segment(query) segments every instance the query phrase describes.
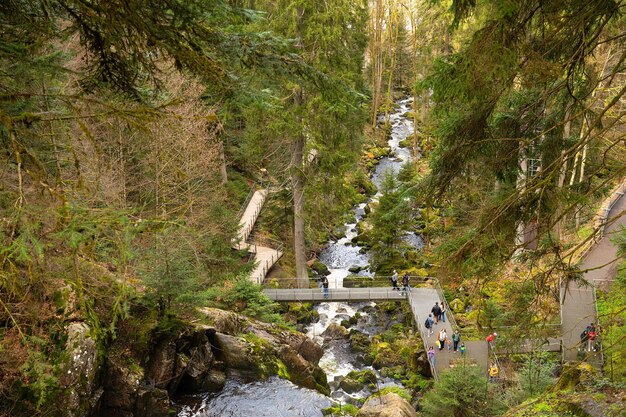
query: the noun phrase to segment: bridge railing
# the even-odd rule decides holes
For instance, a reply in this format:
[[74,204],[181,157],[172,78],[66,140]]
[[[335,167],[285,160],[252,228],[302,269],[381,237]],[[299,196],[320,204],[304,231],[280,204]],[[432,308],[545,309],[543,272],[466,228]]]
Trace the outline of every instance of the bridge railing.
[[244,201],[240,207],[237,217],[238,218],[240,219],[245,211],[245,210],[256,190],[256,186],[257,184],[255,181],[250,187],[250,189]]
[[[427,355],[430,347],[434,347],[429,343],[429,339],[426,332],[425,325],[424,327],[425,318],[420,316],[417,310],[417,305],[412,302],[409,297],[409,302],[414,318],[416,322],[416,326],[419,332],[423,342]],[[438,380],[438,375],[436,369],[434,365],[428,357],[428,360],[434,380]]]
[[302,302],[329,302],[336,301],[353,302],[373,300],[404,300],[407,296],[389,288],[380,288],[370,287],[368,288],[329,288],[327,292],[320,288],[284,288],[280,289],[276,288],[265,288],[263,291],[269,298],[275,301]]
[[[383,288],[387,287],[392,288],[391,280],[391,276],[375,276],[373,277],[359,276],[359,281],[351,281],[347,286],[345,278],[342,283],[332,280],[329,283],[329,288],[349,288],[353,289],[360,288]],[[426,286],[439,287],[438,294],[441,290],[440,296],[444,296],[440,286],[436,277],[411,276],[410,287],[421,287]],[[272,289],[277,287],[274,285],[282,285],[286,288],[292,288],[298,284],[298,278],[292,277],[281,277],[274,280],[270,283],[264,283],[264,285],[270,285]],[[315,278],[309,277],[309,283],[312,289],[316,287],[321,283],[321,278]],[[399,277],[398,287],[402,288]]]

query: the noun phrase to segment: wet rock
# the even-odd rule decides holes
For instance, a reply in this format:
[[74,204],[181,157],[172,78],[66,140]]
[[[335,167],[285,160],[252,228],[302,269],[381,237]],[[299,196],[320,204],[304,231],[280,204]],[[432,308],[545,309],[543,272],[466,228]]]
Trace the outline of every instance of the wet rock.
[[330,393],[325,374],[323,372],[317,372],[316,367],[292,350],[293,349],[285,348],[280,351],[278,355],[288,371],[290,380],[297,385],[307,388],[317,390],[327,395]]
[[374,384],[377,382],[377,378],[375,373],[373,371],[369,370],[364,370],[360,371],[351,371],[347,376],[355,379],[363,383],[364,384]]
[[319,359],[320,360],[324,353],[323,348],[311,340],[305,337],[299,344],[296,343],[294,347],[301,356],[305,359],[315,364],[319,363]]
[[223,389],[226,382],[226,374],[223,372],[218,370],[212,369],[208,373],[204,379],[202,384],[203,390],[210,392],[215,392],[219,391]]
[[174,378],[174,374],[176,367],[177,355],[176,344],[174,340],[166,338],[158,342],[151,355],[146,366],[146,377],[153,381],[155,386],[158,388],[165,389]]
[[327,276],[331,273],[330,272],[328,268],[325,264],[318,260],[316,260],[311,266],[311,268],[317,275],[322,276]]
[[67,329],[68,339],[66,345],[66,350],[69,354],[69,359],[62,374],[59,379],[59,384],[64,390],[64,416],[79,417],[90,414],[97,405],[103,393],[103,389],[96,383],[96,376],[98,369],[98,350],[95,342],[89,334],[90,328],[84,323],[71,323]]
[[169,404],[169,396],[166,390],[162,389],[149,387],[150,388],[142,388],[138,393],[138,397],[133,417],[167,417],[170,415]]
[[254,353],[249,344],[242,338],[216,332],[215,337],[216,346],[219,352],[218,359],[222,361],[225,367],[234,372],[235,376],[241,377],[245,380],[254,380],[260,378],[261,374],[257,365],[258,361],[253,358]]
[[224,382],[219,383],[219,380],[213,380],[212,368],[215,362],[215,359],[210,347],[210,345],[207,341],[191,347],[187,354],[183,353],[179,353],[177,360],[177,368],[183,371],[184,373],[178,384],[170,386],[170,392],[172,393],[179,389],[189,393],[198,393],[208,391],[215,391],[215,386],[223,386]]
[[388,393],[383,395],[370,396],[364,404],[357,414],[357,417],[416,417],[417,415],[415,410],[408,402],[398,395],[394,393]]
[[349,393],[354,393],[362,390],[364,386],[365,385],[361,382],[355,379],[349,377],[345,377],[340,383],[339,386],[344,392]]
[[348,330],[344,327],[335,323],[331,323],[328,327],[322,334],[325,341],[337,339],[342,339],[348,336]]

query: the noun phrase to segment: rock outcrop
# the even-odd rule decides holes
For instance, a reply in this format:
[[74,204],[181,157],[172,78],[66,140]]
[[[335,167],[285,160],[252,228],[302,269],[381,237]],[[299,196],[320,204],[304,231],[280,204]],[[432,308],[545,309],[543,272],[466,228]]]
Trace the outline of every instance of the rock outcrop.
[[63,415],[69,417],[82,417],[89,414],[97,406],[103,393],[103,389],[97,384],[98,362],[98,349],[96,343],[89,334],[90,330],[86,324],[81,322],[70,323],[67,329],[68,337],[65,350],[69,353],[69,358],[64,371],[59,380],[59,384],[64,390],[64,404],[62,408]]
[[129,358],[116,358],[112,356],[107,359],[104,379],[106,383],[100,409],[101,415],[128,417],[167,416],[170,397],[177,393],[217,392],[223,388],[227,378],[234,378],[245,382],[261,380],[273,375],[278,375],[298,385],[328,394],[329,390],[325,374],[317,365],[323,353],[321,348],[302,334],[278,328],[273,325],[252,320],[235,313],[214,309],[204,309],[209,325],[195,326],[182,324],[175,332],[155,331],[151,339],[149,355],[141,363],[129,364]]
[[369,397],[357,414],[357,417],[416,417],[417,415],[415,409],[404,399],[397,394],[393,393],[385,393],[387,394],[373,396]]

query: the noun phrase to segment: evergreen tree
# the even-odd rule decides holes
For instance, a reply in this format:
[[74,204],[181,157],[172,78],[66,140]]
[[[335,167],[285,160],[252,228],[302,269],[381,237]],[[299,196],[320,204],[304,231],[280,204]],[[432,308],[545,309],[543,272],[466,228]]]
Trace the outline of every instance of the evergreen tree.
[[452,368],[442,373],[431,391],[427,392],[421,400],[422,409],[425,416],[435,417],[444,415],[458,417],[484,417],[495,415],[497,411],[497,407],[488,395],[488,383],[486,378],[477,366],[461,365]]

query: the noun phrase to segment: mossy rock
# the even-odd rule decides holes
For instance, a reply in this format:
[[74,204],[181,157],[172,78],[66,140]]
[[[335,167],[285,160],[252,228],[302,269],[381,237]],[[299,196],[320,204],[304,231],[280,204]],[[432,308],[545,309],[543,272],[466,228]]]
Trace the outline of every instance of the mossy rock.
[[[376,210],[380,205],[380,201],[371,201],[365,206],[364,210],[366,214],[370,214],[371,212]],[[362,222],[358,225],[361,229],[365,227],[366,222]],[[368,227],[371,229],[371,226]]]
[[316,259],[311,266],[311,269],[319,275],[322,276],[326,276],[330,274],[330,272],[327,266],[320,261]]
[[402,148],[409,148],[413,146],[413,137],[411,136],[409,136],[399,142],[399,146]]
[[319,320],[319,312],[314,309],[313,308],[311,303],[288,303],[284,305],[283,309],[285,317],[288,321],[297,323],[298,324],[308,324],[313,323]]
[[347,376],[340,382],[339,386],[341,389],[347,393],[354,393],[360,391],[364,388],[364,384],[355,379],[354,379]]
[[568,366],[564,368],[560,378],[556,385],[556,390],[569,390],[585,382],[591,382],[595,380],[597,376],[597,371],[589,363],[583,362],[574,366]]
[[370,370],[364,370],[360,371],[352,371],[346,376],[356,380],[363,385],[368,384],[376,384],[377,380],[376,374]]
[[370,350],[371,342],[368,335],[354,329],[351,329],[349,335],[349,341],[352,351],[366,353]]
[[361,271],[362,270],[366,268],[362,266],[355,266],[350,268],[349,267],[349,272],[355,274]]
[[458,298],[453,299],[449,304],[452,310],[456,313],[461,313],[465,312],[465,303],[461,300]]

